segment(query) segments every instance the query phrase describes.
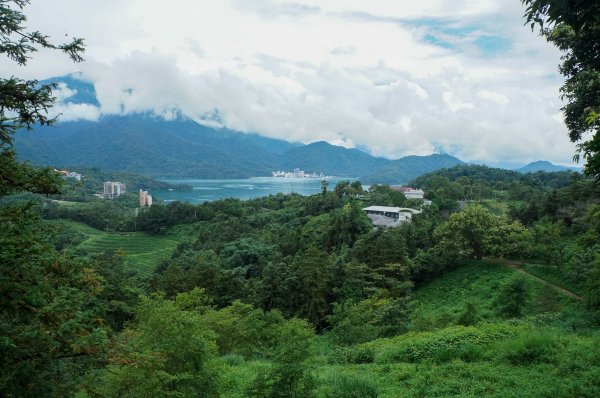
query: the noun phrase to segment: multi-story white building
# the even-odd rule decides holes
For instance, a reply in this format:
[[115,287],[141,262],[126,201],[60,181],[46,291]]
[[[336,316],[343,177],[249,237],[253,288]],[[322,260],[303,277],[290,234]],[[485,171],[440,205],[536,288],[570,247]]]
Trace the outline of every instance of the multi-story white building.
[[151,206],[152,204],[152,197],[148,192],[141,189],[140,188],[139,195],[139,201],[140,207]]
[[126,186],[124,183],[118,182],[111,182],[109,181],[104,183],[104,188],[103,195],[105,199],[113,199],[125,193],[126,191]]

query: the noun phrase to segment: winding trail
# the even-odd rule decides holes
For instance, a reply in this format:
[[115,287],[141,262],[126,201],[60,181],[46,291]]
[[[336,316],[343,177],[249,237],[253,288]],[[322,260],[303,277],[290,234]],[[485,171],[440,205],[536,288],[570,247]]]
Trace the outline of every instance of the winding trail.
[[507,260],[501,259],[488,258],[484,258],[484,260],[490,262],[504,265],[513,269],[518,272],[528,276],[537,280],[547,286],[555,290],[573,298],[579,301],[584,300],[581,296],[573,292],[539,277],[532,274],[523,269],[521,264]]

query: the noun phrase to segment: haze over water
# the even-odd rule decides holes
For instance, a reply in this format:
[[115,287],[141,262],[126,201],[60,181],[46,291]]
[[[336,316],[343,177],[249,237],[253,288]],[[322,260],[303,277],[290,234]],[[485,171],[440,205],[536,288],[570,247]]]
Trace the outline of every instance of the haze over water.
[[[187,184],[192,186],[193,190],[157,190],[150,193],[156,198],[166,202],[181,201],[192,203],[199,203],[227,198],[235,198],[244,200],[281,193],[288,194],[292,192],[307,196],[316,194],[321,191],[321,179],[295,178],[256,177],[246,179],[213,179],[209,180],[195,179],[163,179],[163,181],[175,184]],[[328,189],[333,189],[338,181],[354,180],[350,178],[337,177],[327,180],[329,184]]]

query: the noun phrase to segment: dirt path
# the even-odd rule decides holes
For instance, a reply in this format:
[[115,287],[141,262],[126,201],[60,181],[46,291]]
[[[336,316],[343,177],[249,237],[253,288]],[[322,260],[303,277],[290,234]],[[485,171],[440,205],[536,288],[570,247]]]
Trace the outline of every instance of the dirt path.
[[484,260],[495,263],[504,265],[510,267],[516,271],[526,275],[539,281],[545,285],[551,288],[575,299],[580,301],[584,299],[579,295],[571,291],[547,281],[526,271],[527,270],[523,269],[521,264],[501,259],[497,259],[485,258]]

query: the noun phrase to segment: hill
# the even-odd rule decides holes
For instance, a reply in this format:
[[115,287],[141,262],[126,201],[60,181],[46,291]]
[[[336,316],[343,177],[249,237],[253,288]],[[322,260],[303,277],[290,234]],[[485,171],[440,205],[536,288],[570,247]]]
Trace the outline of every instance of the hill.
[[556,165],[548,161],[539,160],[530,163],[520,168],[516,169],[517,172],[524,173],[528,173],[542,171],[546,172],[569,171],[581,171],[581,168]]
[[432,172],[438,170],[464,164],[462,161],[452,156],[444,154],[433,154],[426,156],[409,156],[389,162],[375,172],[375,173],[363,175],[360,180],[366,183],[406,184],[409,181],[423,174]]
[[241,178],[268,174],[275,166],[280,165],[280,156],[264,147],[274,146],[283,147],[287,145],[282,141],[247,135],[224,129],[219,130],[204,126],[188,119],[168,121],[148,115],[135,114],[124,116],[104,116],[98,122],[88,121],[66,122],[56,127],[37,128],[34,133],[21,131],[16,137],[17,150],[21,158],[39,164],[66,167],[80,166],[95,167],[111,170],[121,170],[157,176],[174,176],[204,178],[217,178],[222,177]]
[[328,175],[332,175],[354,177],[358,177],[372,172],[390,162],[386,159],[374,157],[364,152],[354,149],[349,149],[332,145],[324,141],[320,141],[307,145],[289,150],[285,154],[286,168],[298,167],[307,171],[316,172],[322,172]]

